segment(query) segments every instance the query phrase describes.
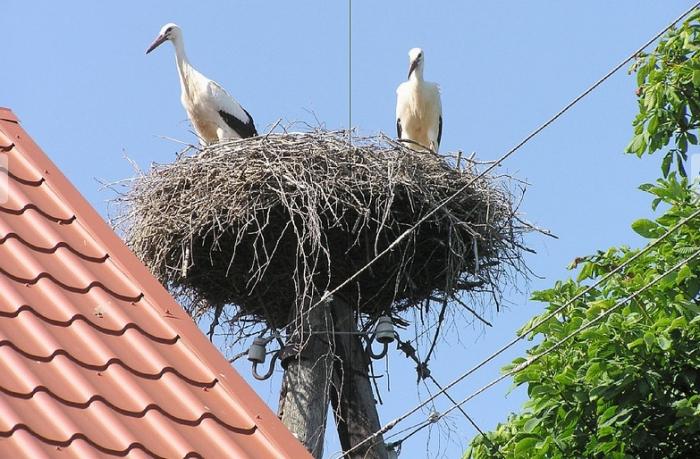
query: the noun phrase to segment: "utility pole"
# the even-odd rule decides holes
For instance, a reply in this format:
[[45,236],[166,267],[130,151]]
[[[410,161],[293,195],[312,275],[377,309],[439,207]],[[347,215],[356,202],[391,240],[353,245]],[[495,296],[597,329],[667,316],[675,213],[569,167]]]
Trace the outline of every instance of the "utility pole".
[[[335,298],[330,305],[336,332],[341,332],[334,335],[335,359],[333,367],[333,384],[331,388],[331,400],[341,446],[345,452],[379,430],[381,426],[369,376],[370,358],[365,350],[357,328],[355,314],[351,307],[339,298]],[[368,444],[353,452],[351,458],[387,459],[387,451],[381,434],[374,444]]]
[[[332,405],[342,450],[347,451],[381,428],[369,375],[369,359],[359,335],[354,312],[350,306],[338,298],[318,305],[307,313],[300,315],[302,323],[295,324],[287,344],[288,351],[280,359],[285,370],[280,397],[279,418],[306,447],[316,459],[321,459],[322,455],[329,401]],[[378,436],[376,444],[370,444],[353,452],[351,458],[376,459],[387,459],[387,453],[382,436]],[[319,301],[315,300],[309,306]]]
[[[316,459],[322,458],[326,422],[329,404],[329,389],[333,371],[332,320],[328,305],[324,303],[318,305],[307,313],[297,315],[302,322],[293,325],[294,329],[289,331],[289,338],[286,346],[287,350],[280,360],[285,371],[282,384],[278,416],[291,432],[300,440]],[[318,303],[316,299],[306,306],[310,307]]]

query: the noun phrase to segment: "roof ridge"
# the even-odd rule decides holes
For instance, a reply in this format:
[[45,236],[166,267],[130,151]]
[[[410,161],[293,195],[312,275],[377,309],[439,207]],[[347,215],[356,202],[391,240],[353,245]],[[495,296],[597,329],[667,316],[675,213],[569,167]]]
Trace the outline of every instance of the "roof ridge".
[[30,305],[23,304],[12,312],[8,312],[0,311],[0,316],[8,318],[15,318],[22,312],[27,311],[32,313],[41,320],[51,325],[56,326],[67,327],[77,320],[82,320],[90,326],[100,332],[114,336],[121,336],[130,329],[134,329],[150,340],[160,344],[173,345],[181,338],[177,334],[172,338],[165,338],[157,336],[145,330],[139,325],[131,321],[120,329],[111,329],[100,325],[92,321],[82,313],[76,313],[67,320],[62,320],[52,319],[46,316]]
[[96,371],[104,371],[112,365],[115,364],[120,366],[134,375],[143,379],[154,380],[160,379],[166,373],[171,373],[183,381],[192,386],[209,389],[213,388],[217,383],[219,379],[215,378],[209,382],[198,381],[186,376],[171,366],[165,366],[157,373],[150,374],[138,370],[129,366],[122,360],[115,357],[108,360],[104,363],[100,365],[89,364],[80,360],[63,349],[57,349],[47,356],[43,356],[30,353],[20,348],[12,342],[6,339],[0,339],[0,346],[8,346],[18,353],[29,359],[33,359],[45,362],[50,362],[56,357],[60,355],[65,357],[69,360],[84,368]]
[[78,287],[69,285],[57,279],[50,273],[42,271],[33,278],[23,278],[11,273],[2,267],[0,267],[0,274],[2,274],[16,282],[25,284],[34,285],[42,279],[48,279],[60,287],[72,292],[79,293],[86,293],[93,289],[98,287],[115,298],[123,301],[134,302],[138,302],[144,297],[144,293],[140,292],[138,296],[132,296],[124,295],[114,291],[99,281],[93,281],[85,287]]
[[95,263],[103,263],[109,258],[109,254],[105,253],[102,257],[96,257],[85,254],[71,246],[71,245],[64,241],[58,242],[52,247],[41,247],[31,243],[15,232],[9,232],[0,239],[0,245],[4,244],[8,238],[14,238],[31,250],[47,254],[53,254],[60,248],[65,248],[77,256],[87,261]]
[[11,396],[28,400],[34,397],[37,393],[42,392],[48,395],[56,401],[70,407],[82,409],[87,408],[95,402],[100,402],[104,404],[113,411],[121,415],[136,418],[143,418],[149,411],[156,411],[167,418],[177,423],[191,427],[197,427],[206,419],[211,419],[226,429],[232,432],[249,435],[254,433],[258,428],[255,424],[249,428],[237,427],[227,423],[211,412],[204,411],[197,419],[191,420],[185,419],[168,412],[164,409],[154,403],[150,403],[144,407],[141,411],[133,411],[118,406],[101,395],[94,394],[84,402],[70,401],[53,392],[47,387],[42,385],[34,387],[32,391],[27,393],[23,393],[10,390],[0,384],[0,391]]

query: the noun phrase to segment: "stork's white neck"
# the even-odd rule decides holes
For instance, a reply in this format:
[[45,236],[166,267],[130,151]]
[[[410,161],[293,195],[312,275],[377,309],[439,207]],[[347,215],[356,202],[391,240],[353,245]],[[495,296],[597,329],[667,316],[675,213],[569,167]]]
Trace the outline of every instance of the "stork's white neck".
[[179,77],[180,77],[181,89],[183,93],[189,95],[191,89],[190,84],[191,76],[193,69],[187,57],[184,46],[184,43],[181,36],[175,36],[171,41],[175,49],[176,61]]
[[189,66],[189,62],[185,52],[184,44],[181,38],[178,36],[171,40],[172,43],[175,49],[176,59],[177,64],[179,69],[185,66]]

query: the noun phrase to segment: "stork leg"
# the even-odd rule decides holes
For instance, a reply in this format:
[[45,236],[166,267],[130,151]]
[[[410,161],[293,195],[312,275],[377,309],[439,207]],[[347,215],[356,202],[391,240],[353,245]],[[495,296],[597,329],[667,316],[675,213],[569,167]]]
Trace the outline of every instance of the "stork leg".
[[429,147],[432,152],[436,154],[438,153],[439,144],[438,137],[439,139],[438,134],[439,135],[436,129],[431,128],[428,133],[428,138],[430,139],[429,143]]
[[217,127],[216,132],[219,143],[220,142],[225,139],[225,135],[224,131],[221,127]]

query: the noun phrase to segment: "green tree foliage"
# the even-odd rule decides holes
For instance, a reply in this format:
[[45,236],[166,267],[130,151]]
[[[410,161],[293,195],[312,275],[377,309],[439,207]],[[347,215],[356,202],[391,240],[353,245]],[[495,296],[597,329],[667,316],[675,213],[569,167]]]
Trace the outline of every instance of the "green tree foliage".
[[[464,457],[476,459],[496,457],[519,458],[673,458],[700,457],[700,264],[697,259],[693,259],[614,312],[513,376],[516,385],[526,385],[529,397],[521,413],[512,415],[492,432],[474,439]],[[635,134],[627,150],[638,155],[662,153],[662,176],[656,183],[639,186],[653,197],[652,209],[662,204],[663,215],[655,219],[639,219],[632,224],[632,230],[653,241],[699,208],[697,196],[689,185],[684,166],[691,145],[696,145],[700,118],[700,12],[695,12],[682,26],[667,33],[652,54],[640,56],[633,68],[638,79],[639,113],[634,122]],[[528,337],[542,340],[527,352],[529,358],[539,354],[688,257],[700,248],[700,216],[689,221],[653,248],[539,327]],[[579,268],[578,278],[556,283],[553,288],[533,293],[533,299],[547,303],[546,311],[524,326],[525,330],[641,251],[619,246],[576,261]],[[527,360],[520,357],[504,369],[510,371]]]
[[687,159],[689,144],[697,145],[698,140],[695,133],[700,125],[700,20],[700,12],[695,11],[680,28],[672,30],[659,43],[655,51],[649,55],[642,55],[633,67],[637,77],[639,102],[639,113],[634,121],[635,135],[627,148],[628,152],[636,154],[641,157],[644,153],[652,154],[664,148],[673,142],[673,146],[668,149],[662,161],[663,176],[667,178],[675,161],[679,175],[685,177],[686,173],[683,164]]

